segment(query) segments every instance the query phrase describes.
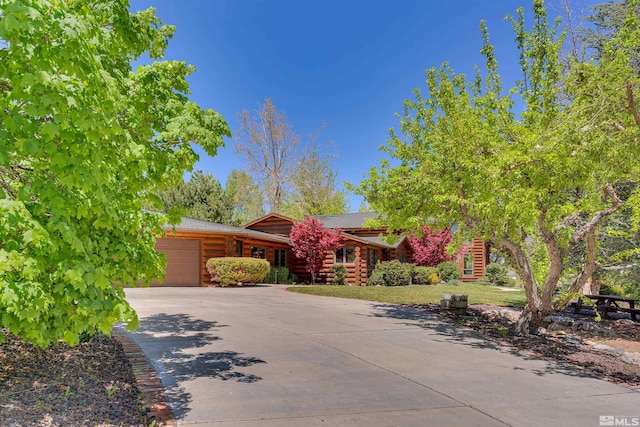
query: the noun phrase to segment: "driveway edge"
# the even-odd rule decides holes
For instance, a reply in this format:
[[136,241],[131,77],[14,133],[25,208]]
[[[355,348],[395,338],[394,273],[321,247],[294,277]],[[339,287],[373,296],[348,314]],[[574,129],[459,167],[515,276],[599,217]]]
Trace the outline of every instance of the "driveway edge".
[[173,426],[175,424],[171,410],[167,403],[164,395],[165,389],[151,364],[140,348],[126,332],[119,328],[113,328],[111,336],[120,342],[127,360],[130,362],[137,386],[141,393],[143,405],[148,409],[147,418],[156,421],[155,425],[162,426]]

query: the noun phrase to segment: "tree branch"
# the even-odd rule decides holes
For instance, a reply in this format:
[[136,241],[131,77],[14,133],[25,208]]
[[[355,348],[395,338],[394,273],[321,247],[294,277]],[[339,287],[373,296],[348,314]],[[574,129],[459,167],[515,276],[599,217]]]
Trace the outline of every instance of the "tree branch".
[[561,231],[569,227],[570,226],[574,226],[577,224],[577,220],[579,217],[579,213],[575,213],[568,216],[564,219],[563,223],[559,225],[553,229],[553,234],[556,234]]
[[597,212],[593,217],[593,218],[586,223],[575,232],[564,251],[565,255],[569,251],[579,242],[606,217],[614,213],[622,207],[624,203],[618,196],[612,184],[608,182],[605,186],[604,191],[603,198],[611,197],[612,205],[607,209]]
[[593,275],[598,267],[597,260],[597,244],[595,228],[593,228],[587,232],[586,237],[587,261],[583,269],[570,286],[567,292],[568,295],[562,298],[554,303],[554,310],[562,310],[569,302],[572,294],[579,292],[582,288]]
[[493,236],[488,240],[495,246],[505,253],[506,253],[510,260],[512,265],[516,268],[522,280],[527,298],[529,309],[533,312],[538,312],[541,306],[541,302],[530,265],[526,255],[521,247],[516,243],[505,236],[499,239]]
[[538,229],[547,250],[550,260],[550,265],[548,274],[547,274],[543,288],[542,295],[543,306],[548,306],[551,304],[556,284],[557,284],[563,269],[563,254],[556,238],[556,234],[546,228],[544,224],[546,219],[546,209],[541,209],[541,213],[538,219]]
[[632,85],[628,83],[626,86],[626,92],[627,98],[629,105],[629,109],[630,109],[633,116],[635,122],[638,127],[640,127],[640,115],[638,112],[635,101],[633,93],[633,89]]

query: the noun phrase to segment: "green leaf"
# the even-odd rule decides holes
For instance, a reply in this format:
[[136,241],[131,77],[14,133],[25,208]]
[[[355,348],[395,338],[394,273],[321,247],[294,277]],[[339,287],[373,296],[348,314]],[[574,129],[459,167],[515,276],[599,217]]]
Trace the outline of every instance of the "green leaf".
[[52,11],[42,3],[10,2],[1,7],[0,38],[10,41],[10,49],[2,50],[1,81],[14,89],[2,92],[5,113],[0,124],[0,182],[0,278],[0,314],[3,328],[41,346],[62,339],[74,344],[81,332],[98,328],[109,331],[111,323],[121,320],[136,325],[136,315],[114,283],[136,283],[139,278],[157,277],[163,268],[162,257],[155,251],[153,233],[162,234],[161,220],[142,211],[142,196],[154,192],[159,181],[178,182],[186,170],[192,170],[197,156],[191,144],[165,145],[154,136],[164,133],[176,141],[198,141],[212,154],[223,143],[222,136],[230,134],[226,123],[217,113],[204,110],[188,100],[187,76],[193,71],[186,63],[158,61],[131,72],[130,60],[147,54],[160,59],[174,28],[163,25],[151,10],[130,14],[128,0],[111,0],[105,8],[59,7]]

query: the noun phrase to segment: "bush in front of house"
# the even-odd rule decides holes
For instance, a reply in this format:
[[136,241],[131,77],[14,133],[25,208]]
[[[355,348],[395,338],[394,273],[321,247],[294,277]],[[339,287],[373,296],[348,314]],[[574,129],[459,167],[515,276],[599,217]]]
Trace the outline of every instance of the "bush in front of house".
[[368,285],[373,286],[406,286],[410,284],[411,278],[411,265],[395,260],[391,261],[383,262],[378,263],[367,281]]
[[437,284],[440,280],[437,268],[434,267],[416,266],[412,269],[412,284],[419,285],[428,285]]
[[507,275],[507,269],[504,265],[495,263],[489,263],[485,268],[485,275],[488,281],[498,286],[504,286],[509,283],[509,279]]
[[268,275],[270,268],[269,262],[263,259],[239,257],[223,257],[221,258],[212,258],[207,261],[206,266],[211,276],[211,281],[215,283],[220,283],[221,286],[227,286],[235,284],[250,283],[257,283],[261,281]]
[[451,262],[443,262],[437,265],[437,269],[440,279],[441,280],[448,283],[453,281],[460,280],[460,271],[458,267],[455,263]]
[[266,276],[261,282],[272,284],[291,284],[296,283],[297,279],[296,274],[291,273],[287,267],[283,266],[270,266],[269,272]]
[[337,264],[332,267],[333,274],[332,281],[333,285],[346,285],[348,281],[346,281],[348,274],[347,268],[342,264]]

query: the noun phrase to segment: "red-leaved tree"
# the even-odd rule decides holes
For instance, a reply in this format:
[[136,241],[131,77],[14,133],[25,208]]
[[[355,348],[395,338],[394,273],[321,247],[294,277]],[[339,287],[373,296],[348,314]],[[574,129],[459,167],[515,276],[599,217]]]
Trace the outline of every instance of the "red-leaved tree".
[[294,224],[290,233],[291,245],[294,253],[297,258],[305,259],[306,265],[306,270],[312,275],[312,283],[315,283],[316,276],[321,270],[327,252],[332,251],[343,246],[341,242],[341,230],[329,230],[324,227],[323,223],[305,214],[305,219]]
[[448,254],[447,247],[451,242],[453,238],[453,234],[450,228],[434,231],[427,226],[422,227],[422,237],[417,237],[414,235],[408,237],[408,241],[414,252],[414,261],[417,265],[434,267],[443,262],[455,260],[456,254]]

